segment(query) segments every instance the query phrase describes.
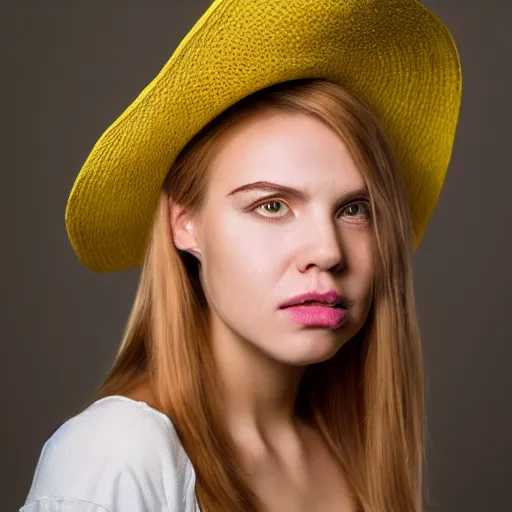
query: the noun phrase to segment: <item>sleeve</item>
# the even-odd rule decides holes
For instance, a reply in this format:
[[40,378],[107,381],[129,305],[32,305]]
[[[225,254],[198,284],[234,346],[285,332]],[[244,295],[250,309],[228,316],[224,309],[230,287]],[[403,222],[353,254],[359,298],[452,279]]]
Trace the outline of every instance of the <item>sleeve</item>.
[[108,512],[106,509],[99,505],[89,502],[67,498],[43,498],[38,500],[30,502],[19,509],[19,512]]
[[62,425],[45,443],[36,468],[31,488],[21,512],[147,512],[167,510],[177,512],[189,510],[185,499],[190,488],[190,473],[187,469],[183,449],[178,442],[175,431],[159,417],[129,403],[120,401],[106,401],[85,411]]

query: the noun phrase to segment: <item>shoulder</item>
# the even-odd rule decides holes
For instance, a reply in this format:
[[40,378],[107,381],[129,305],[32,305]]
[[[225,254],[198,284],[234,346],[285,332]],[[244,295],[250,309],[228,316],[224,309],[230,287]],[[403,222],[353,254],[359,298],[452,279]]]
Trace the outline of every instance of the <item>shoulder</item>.
[[141,463],[147,466],[159,462],[166,452],[170,454],[173,465],[180,466],[184,464],[184,452],[173,425],[168,417],[143,403],[120,396],[112,396],[97,401],[82,412],[61,425],[45,443],[43,451],[49,457],[64,457],[68,459],[75,457],[87,460],[94,458],[94,463],[100,461],[128,466]]
[[98,505],[110,511],[123,510],[164,510],[176,506],[182,511],[186,496],[194,489],[195,476],[190,462],[168,417],[143,403],[119,396],[101,399],[63,424],[44,444],[26,503],[46,497],[69,497]]

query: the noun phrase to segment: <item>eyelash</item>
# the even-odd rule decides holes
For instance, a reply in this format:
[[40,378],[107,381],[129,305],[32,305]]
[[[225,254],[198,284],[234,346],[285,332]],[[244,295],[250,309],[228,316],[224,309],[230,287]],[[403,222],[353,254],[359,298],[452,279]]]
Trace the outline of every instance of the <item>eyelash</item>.
[[[339,211],[343,211],[355,205],[364,205],[367,210],[367,218],[370,219],[371,217],[371,210],[369,202],[367,199],[357,199],[342,207]],[[291,210],[290,206],[283,200],[279,198],[268,198],[263,202],[258,204],[251,209],[254,211],[263,206],[274,203],[280,203],[284,204]],[[271,216],[262,215],[257,213],[260,217],[273,222],[281,220],[286,217],[286,215],[273,217]]]

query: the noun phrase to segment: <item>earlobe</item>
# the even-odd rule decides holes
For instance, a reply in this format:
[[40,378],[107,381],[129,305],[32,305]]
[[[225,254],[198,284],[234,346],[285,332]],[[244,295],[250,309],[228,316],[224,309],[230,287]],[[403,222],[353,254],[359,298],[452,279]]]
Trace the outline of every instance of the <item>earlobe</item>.
[[202,254],[201,253],[197,248],[188,248],[190,249],[185,249],[185,250],[193,255],[200,261],[201,261]]

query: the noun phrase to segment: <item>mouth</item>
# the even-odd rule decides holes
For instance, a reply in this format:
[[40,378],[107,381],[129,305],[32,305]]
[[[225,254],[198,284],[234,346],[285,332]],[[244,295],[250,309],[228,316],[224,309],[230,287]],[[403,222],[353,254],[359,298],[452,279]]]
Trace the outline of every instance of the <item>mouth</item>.
[[317,301],[304,301],[299,303],[290,305],[285,307],[310,306],[319,306],[328,307],[341,308],[346,309],[339,303],[333,303]]
[[287,314],[289,319],[298,324],[308,327],[315,327],[337,329],[343,326],[347,320],[349,311],[340,304],[331,304],[315,301],[306,301],[299,304],[290,305],[282,308]]
[[280,308],[285,309],[290,307],[303,306],[310,306],[331,307],[335,308],[348,309],[347,305],[348,303],[346,298],[334,290],[323,293],[317,292],[309,292],[293,297],[281,304]]

